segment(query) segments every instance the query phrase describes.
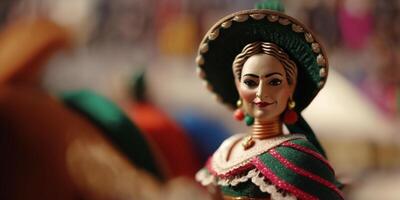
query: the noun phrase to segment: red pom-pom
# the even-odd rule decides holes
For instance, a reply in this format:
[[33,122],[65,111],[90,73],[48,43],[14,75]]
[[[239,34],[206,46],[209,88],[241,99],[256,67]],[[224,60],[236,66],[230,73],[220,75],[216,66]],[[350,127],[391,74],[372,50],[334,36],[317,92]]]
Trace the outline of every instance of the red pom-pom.
[[284,117],[284,122],[285,124],[289,124],[290,125],[295,123],[298,119],[297,113],[295,111],[289,110],[285,112]]
[[236,109],[234,113],[234,118],[239,121],[242,121],[243,120],[245,116],[243,111],[240,109]]

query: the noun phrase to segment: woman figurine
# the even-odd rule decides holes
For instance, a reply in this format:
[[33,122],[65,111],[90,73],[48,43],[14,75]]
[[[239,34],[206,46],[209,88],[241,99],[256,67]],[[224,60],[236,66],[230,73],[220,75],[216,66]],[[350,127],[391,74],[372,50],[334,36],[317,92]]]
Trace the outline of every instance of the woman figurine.
[[[282,13],[283,7],[279,1],[271,1],[258,5],[256,9],[237,12],[225,17],[212,27],[201,42],[197,59],[199,76],[206,81],[208,89],[216,95],[217,99],[235,109],[234,116],[238,119],[244,119],[252,129],[251,134],[237,134],[225,140],[216,152],[211,157],[204,168],[197,173],[196,179],[206,186],[216,186],[222,199],[321,199],[325,200],[336,199],[343,199],[340,189],[340,184],[336,179],[332,168],[327,161],[323,150],[313,132],[300,113],[312,100],[325,83],[327,77],[328,65],[325,52],[322,48],[321,44],[310,31],[295,19]],[[284,134],[282,130],[284,123],[291,134]]]

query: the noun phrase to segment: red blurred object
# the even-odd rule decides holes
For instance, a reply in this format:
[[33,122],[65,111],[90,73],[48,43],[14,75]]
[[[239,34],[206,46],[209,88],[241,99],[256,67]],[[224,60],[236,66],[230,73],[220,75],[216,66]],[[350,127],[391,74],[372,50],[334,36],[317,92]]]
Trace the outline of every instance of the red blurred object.
[[135,103],[128,106],[127,107],[126,111],[135,123],[142,131],[153,143],[155,145],[154,149],[158,150],[161,159],[164,159],[166,166],[167,177],[173,178],[179,176],[186,176],[193,179],[195,172],[202,166],[191,142],[181,127],[177,124],[164,113],[153,105],[149,103]]
[[367,6],[353,6],[358,8],[351,8],[347,7],[350,5],[344,5],[339,7],[338,16],[338,20],[342,37],[345,45],[350,49],[359,50],[363,48],[367,45],[368,40],[369,40],[373,30],[373,15],[370,10]]

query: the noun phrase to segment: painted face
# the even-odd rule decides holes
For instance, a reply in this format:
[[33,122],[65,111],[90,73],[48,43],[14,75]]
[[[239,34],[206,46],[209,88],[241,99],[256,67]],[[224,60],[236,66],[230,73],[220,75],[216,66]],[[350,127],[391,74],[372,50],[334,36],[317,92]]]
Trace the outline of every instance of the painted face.
[[293,85],[289,85],[286,78],[286,74],[283,65],[275,57],[265,54],[258,54],[250,57],[243,65],[240,82],[238,79],[236,84],[239,94],[242,99],[244,111],[259,121],[268,121],[280,115],[285,110],[289,98],[293,92]]

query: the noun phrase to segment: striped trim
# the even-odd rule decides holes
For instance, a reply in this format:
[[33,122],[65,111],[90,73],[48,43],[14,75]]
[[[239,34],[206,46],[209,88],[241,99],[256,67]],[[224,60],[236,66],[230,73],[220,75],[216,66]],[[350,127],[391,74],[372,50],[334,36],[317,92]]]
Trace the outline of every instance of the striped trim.
[[239,174],[247,172],[249,170],[253,169],[254,167],[251,162],[249,162],[243,165],[236,168],[234,168],[226,173],[223,174],[219,174],[213,169],[212,164],[212,157],[210,157],[207,162],[206,165],[206,167],[211,174],[220,178],[225,179],[235,176],[236,176]]
[[281,179],[277,176],[267,167],[259,157],[254,157],[256,158],[252,159],[252,163],[256,166],[256,168],[260,170],[260,172],[276,186],[289,192],[300,199],[309,200],[318,200],[318,198],[310,194],[305,192],[300,189]]
[[271,149],[269,152],[270,156],[271,155],[284,165],[284,166],[298,174],[304,176],[325,186],[334,191],[343,199],[343,195],[342,195],[340,190],[333,184],[326,180],[314,174],[299,167],[295,165],[278,153],[275,149]]
[[299,145],[289,141],[282,143],[281,146],[289,147],[305,153],[310,155],[316,158],[322,162],[326,165],[327,165],[330,170],[334,173],[333,167],[329,164],[327,160],[319,153],[307,147]]

